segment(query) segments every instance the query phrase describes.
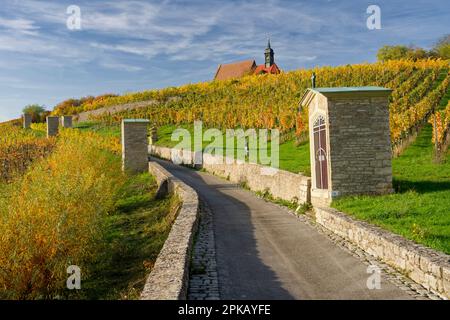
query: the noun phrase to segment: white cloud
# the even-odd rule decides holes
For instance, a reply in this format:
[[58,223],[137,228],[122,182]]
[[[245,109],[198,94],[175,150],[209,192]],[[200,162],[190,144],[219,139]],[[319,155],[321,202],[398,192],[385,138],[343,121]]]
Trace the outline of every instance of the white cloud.
[[34,25],[34,21],[29,20],[25,19],[7,19],[0,17],[0,27],[2,27],[9,30],[10,31],[16,32],[28,35],[37,35],[37,31],[39,27]]
[[114,61],[103,61],[99,63],[101,64],[100,65],[105,68],[110,69],[129,72],[135,72],[140,71],[143,69],[140,67],[131,65]]

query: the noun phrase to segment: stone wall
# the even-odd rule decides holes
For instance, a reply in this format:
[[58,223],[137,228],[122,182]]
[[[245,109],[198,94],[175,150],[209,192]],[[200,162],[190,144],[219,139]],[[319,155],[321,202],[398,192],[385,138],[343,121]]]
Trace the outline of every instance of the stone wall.
[[338,196],[357,194],[383,194],[392,192],[392,172],[391,161],[392,155],[390,139],[388,97],[362,97],[360,98],[334,98],[328,100],[329,142],[330,154],[331,190]]
[[[314,220],[334,233],[339,235],[352,242],[363,250],[389,264],[426,288],[445,298],[450,298],[450,256],[420,245],[365,222],[355,220],[347,215],[336,210],[315,204],[314,209]],[[273,176],[260,175],[264,166],[252,164],[239,164],[233,161],[229,164],[214,164],[217,158],[205,153],[203,167],[208,172],[227,178],[236,183],[245,182],[252,191],[263,191],[267,188],[273,196],[286,200],[291,200],[295,197],[302,202],[310,198],[310,178],[280,170]],[[150,154],[172,161],[176,155],[182,159],[184,165],[193,165],[194,152],[186,151],[182,152],[170,148],[154,146],[149,146]]]
[[[278,170],[260,165],[251,163],[243,163],[229,158],[220,163],[220,158],[206,153],[203,156],[202,166],[198,166],[211,173],[229,180],[232,182],[245,184],[251,190],[257,192],[269,192],[273,197],[289,201],[296,201],[300,203],[310,202],[310,178],[302,175],[289,172],[282,170]],[[188,150],[180,150],[150,145],[149,148],[149,153],[160,158],[173,161],[177,159],[177,163],[185,165],[193,166],[195,153]]]
[[326,208],[314,207],[314,213],[316,222],[335,233],[349,240],[367,252],[389,264],[426,288],[440,295],[445,298],[450,298],[450,256],[433,250],[415,243],[404,238],[365,222],[355,220],[345,214],[330,208]]
[[189,277],[189,269],[190,259],[193,243],[193,239],[197,229],[199,204],[198,195],[193,189],[177,179],[161,166],[155,162],[149,162],[149,170],[155,177],[162,192],[173,193],[181,198],[182,203],[181,208],[161,251],[158,256],[154,266],[146,281],[144,288],[141,294],[141,300],[185,300],[187,297],[187,292]]
[[[106,114],[112,115],[123,111],[132,110],[143,108],[162,103],[157,100],[146,100],[148,101],[143,101],[124,104],[116,105],[108,107],[101,108],[94,110],[82,112],[74,116],[74,121],[79,122],[90,121],[93,117],[100,116]],[[168,101],[179,99],[179,97],[169,97]]]

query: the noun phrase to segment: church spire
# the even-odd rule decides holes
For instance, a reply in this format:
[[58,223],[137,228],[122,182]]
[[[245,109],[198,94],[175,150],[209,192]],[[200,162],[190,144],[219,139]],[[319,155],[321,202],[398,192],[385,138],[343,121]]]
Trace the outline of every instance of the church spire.
[[268,42],[267,47],[265,50],[265,67],[267,68],[271,67],[274,63],[274,52],[272,48],[271,49],[270,38],[268,38]]

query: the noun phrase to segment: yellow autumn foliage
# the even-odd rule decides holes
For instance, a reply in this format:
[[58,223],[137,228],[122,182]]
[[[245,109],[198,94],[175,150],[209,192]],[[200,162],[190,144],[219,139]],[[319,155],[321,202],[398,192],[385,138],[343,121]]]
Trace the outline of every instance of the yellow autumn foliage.
[[147,118],[157,125],[192,123],[195,120],[202,120],[206,126],[220,128],[279,128],[282,132],[293,131],[299,136],[304,135],[307,129],[307,112],[298,113],[299,102],[305,90],[310,86],[312,72],[316,73],[317,87],[364,86],[381,86],[393,89],[390,101],[391,135],[394,142],[429,115],[430,111],[447,90],[450,78],[448,74],[449,65],[447,61],[437,60],[427,60],[405,61],[392,61],[332,67],[323,67],[306,70],[298,70],[275,75],[248,76],[238,79],[191,84],[173,88],[129,94],[82,105],[80,111],[96,109],[131,102],[157,100],[160,104],[151,104],[147,107],[94,117],[93,119],[107,123],[117,123],[124,118]]
[[94,255],[96,250],[96,241],[101,228],[100,219],[112,208],[117,191],[125,183],[125,178],[121,171],[121,160],[117,154],[117,141],[99,136],[93,133],[84,133],[72,129],[62,130],[53,153],[45,159],[34,163],[22,178],[0,188],[0,298],[21,299],[55,298],[54,293],[64,289],[67,276],[67,267],[71,265],[79,265],[82,271],[86,261]]
[[25,130],[17,126],[8,124],[0,126],[0,182],[8,182],[16,176],[22,174],[31,164],[34,161],[44,158],[51,153],[55,145],[56,140],[53,138],[48,139],[40,137],[33,130]]

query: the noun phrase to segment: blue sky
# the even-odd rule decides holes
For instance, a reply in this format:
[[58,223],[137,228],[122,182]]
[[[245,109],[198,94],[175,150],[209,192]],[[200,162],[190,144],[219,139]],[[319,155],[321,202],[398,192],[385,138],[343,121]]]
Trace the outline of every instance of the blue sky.
[[[263,0],[143,1],[95,1],[73,0],[50,1],[4,0],[0,7],[0,121],[18,117],[24,105],[35,103],[43,104],[49,109],[59,102],[68,98],[107,93],[121,93],[209,80],[213,77],[218,64],[253,58],[259,63],[263,63],[263,52],[270,34],[277,64],[284,70],[375,61],[377,48],[385,44],[413,44],[428,48],[441,36],[449,32],[450,10],[448,0],[370,1],[347,0],[343,1],[326,0],[304,1]],[[381,30],[370,30],[366,27],[367,7],[374,4],[381,8]],[[65,24],[69,16],[66,12],[68,5],[78,5],[81,10],[81,30],[69,30]]]

